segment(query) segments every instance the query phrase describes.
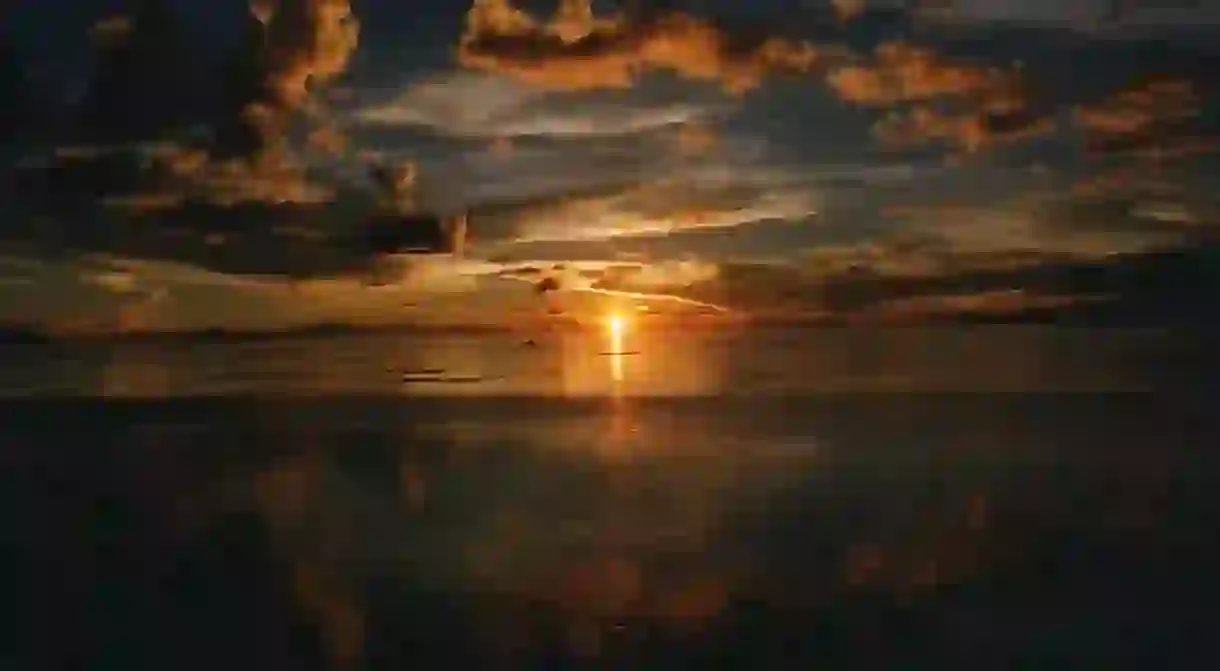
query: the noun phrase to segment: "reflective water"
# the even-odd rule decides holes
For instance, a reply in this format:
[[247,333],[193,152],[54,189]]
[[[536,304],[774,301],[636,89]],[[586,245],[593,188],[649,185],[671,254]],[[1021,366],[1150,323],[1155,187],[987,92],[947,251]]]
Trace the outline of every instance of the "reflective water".
[[[537,347],[503,336],[432,338],[379,336],[224,344],[140,344],[23,350],[2,373],[8,401],[0,405],[0,521],[4,523],[5,629],[0,645],[7,668],[931,668],[1195,668],[1218,659],[1212,611],[1220,586],[1212,574],[1219,556],[1216,437],[1208,351],[1197,338],[1150,332],[1013,331],[746,332],[679,336],[623,334],[632,356],[604,357],[606,334],[536,337]],[[461,382],[403,382],[403,372],[428,368],[464,376]]]
[[743,330],[685,332],[652,330],[632,324],[617,335],[609,331],[458,335],[386,333],[229,341],[117,341],[73,345],[6,347],[0,374],[0,397],[84,395],[114,398],[219,395],[298,396],[348,394],[389,394],[397,396],[699,397],[847,392],[1143,391],[1201,383],[1217,360],[1210,335],[1149,330],[1096,330],[1029,327]]

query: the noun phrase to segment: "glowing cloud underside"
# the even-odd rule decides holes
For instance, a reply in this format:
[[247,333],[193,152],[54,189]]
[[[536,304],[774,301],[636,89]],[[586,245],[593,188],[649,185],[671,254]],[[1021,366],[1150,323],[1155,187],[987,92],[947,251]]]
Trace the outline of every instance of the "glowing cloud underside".
[[609,296],[641,300],[651,300],[677,303],[711,310],[722,313],[728,313],[732,312],[729,308],[711,303],[669,294],[643,293],[589,287],[572,289],[572,290]]

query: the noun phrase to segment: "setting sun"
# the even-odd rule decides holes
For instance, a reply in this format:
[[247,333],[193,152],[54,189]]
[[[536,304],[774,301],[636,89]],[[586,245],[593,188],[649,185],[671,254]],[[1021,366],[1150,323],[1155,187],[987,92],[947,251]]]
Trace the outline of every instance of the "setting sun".
[[625,328],[625,321],[623,317],[617,314],[613,314],[608,317],[607,322],[608,327],[612,335],[616,337],[620,336]]

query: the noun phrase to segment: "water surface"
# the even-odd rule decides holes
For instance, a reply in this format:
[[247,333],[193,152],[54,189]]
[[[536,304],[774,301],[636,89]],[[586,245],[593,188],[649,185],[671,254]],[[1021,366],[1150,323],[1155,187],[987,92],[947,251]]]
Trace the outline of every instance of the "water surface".
[[104,343],[7,348],[0,378],[0,514],[5,528],[2,573],[12,581],[2,648],[18,668],[930,668],[947,664],[991,668],[1201,668],[1216,656],[1213,609],[1217,595],[1217,422],[1210,397],[1211,358],[1203,337],[1162,332],[977,329],[626,334],[618,344],[599,333],[475,336],[374,335],[219,343]]

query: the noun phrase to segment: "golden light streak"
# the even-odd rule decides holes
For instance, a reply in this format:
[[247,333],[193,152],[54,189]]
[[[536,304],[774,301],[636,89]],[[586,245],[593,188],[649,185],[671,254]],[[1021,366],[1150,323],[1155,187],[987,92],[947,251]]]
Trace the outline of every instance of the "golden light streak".
[[624,378],[623,351],[623,338],[625,327],[624,318],[616,314],[609,317],[608,324],[610,339],[610,348],[611,376],[616,385],[622,382]]
[[573,291],[578,291],[645,301],[652,300],[673,302],[708,309],[722,313],[731,313],[730,308],[714,304],[674,295],[631,292],[591,287],[573,288]]
[[[622,317],[618,315],[612,315],[608,320],[608,325],[613,339],[621,340],[624,327],[624,322]],[[621,351],[617,349],[614,351]]]

